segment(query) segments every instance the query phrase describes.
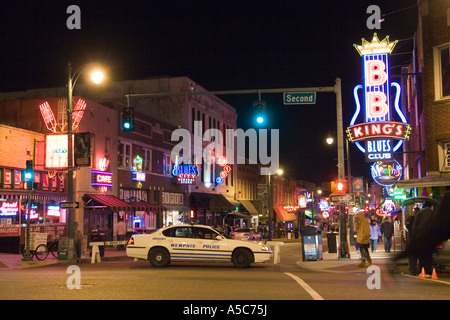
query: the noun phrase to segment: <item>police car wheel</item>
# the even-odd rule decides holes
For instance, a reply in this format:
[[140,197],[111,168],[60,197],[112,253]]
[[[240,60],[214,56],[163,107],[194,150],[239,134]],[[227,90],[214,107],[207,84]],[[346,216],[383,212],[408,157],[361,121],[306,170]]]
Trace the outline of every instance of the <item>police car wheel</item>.
[[155,248],[150,250],[149,257],[149,261],[153,267],[159,267],[157,268],[165,267],[169,264],[170,260],[170,256],[168,251],[166,249],[162,248]]
[[246,268],[250,266],[252,262],[252,258],[251,254],[252,253],[247,250],[241,248],[236,250],[233,254],[232,260],[235,267],[240,268]]

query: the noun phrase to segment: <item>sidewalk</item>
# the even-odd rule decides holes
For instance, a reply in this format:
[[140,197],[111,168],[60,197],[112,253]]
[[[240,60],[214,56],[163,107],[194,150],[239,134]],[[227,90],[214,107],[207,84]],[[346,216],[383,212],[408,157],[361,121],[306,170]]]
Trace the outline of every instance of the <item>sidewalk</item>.
[[[318,261],[302,261],[301,243],[301,239],[280,239],[278,238],[269,243],[273,251],[276,242],[283,243],[280,247],[280,264],[293,265],[314,271],[341,273],[352,272],[359,273],[366,272],[366,268],[357,268],[356,266],[359,261],[359,254],[355,251],[350,251],[350,259],[339,259],[336,253],[328,253],[326,239],[323,244],[323,259]],[[11,268],[22,268],[41,267],[59,264],[65,265],[76,264],[76,260],[59,260],[55,258],[50,254],[45,261],[39,261],[35,258],[31,261],[22,261],[23,257],[21,254],[8,254],[0,253],[0,271]],[[113,247],[107,247],[101,261],[126,260],[134,261],[126,256],[126,250],[118,251]],[[387,264],[390,258],[394,256],[399,251],[388,253],[383,252],[371,253],[374,265],[381,264]],[[81,263],[91,263],[91,258],[87,250],[86,257],[82,259]]]

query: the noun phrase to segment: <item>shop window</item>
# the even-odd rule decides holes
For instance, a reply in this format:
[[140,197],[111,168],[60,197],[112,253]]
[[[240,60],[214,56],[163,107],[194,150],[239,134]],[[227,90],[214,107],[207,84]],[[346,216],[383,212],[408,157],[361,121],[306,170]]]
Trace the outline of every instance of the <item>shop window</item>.
[[436,100],[446,99],[450,99],[450,43],[434,48],[434,53],[435,75],[435,94]]

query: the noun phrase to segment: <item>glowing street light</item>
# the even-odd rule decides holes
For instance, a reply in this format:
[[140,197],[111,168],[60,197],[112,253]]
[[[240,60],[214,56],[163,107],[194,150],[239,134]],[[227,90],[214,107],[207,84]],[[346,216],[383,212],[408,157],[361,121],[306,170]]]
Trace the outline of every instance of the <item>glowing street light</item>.
[[[93,63],[86,64],[80,67],[72,74],[72,68],[71,63],[68,63],[67,70],[68,74],[67,91],[67,117],[68,139],[68,188],[68,202],[74,203],[74,174],[73,160],[72,125],[73,127],[72,120],[73,107],[72,103],[73,97],[73,90],[80,75],[85,71],[95,66]],[[69,249],[69,256],[73,255],[75,245],[74,240],[75,231],[74,228],[74,208],[70,208],[68,214],[67,225],[68,229]],[[91,74],[91,80],[98,85],[103,79],[103,74],[96,68]]]

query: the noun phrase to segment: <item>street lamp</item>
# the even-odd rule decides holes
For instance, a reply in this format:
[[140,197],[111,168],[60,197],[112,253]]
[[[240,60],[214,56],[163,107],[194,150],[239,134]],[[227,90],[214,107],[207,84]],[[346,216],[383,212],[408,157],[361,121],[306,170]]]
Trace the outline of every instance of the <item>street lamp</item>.
[[[73,90],[80,74],[89,69],[91,70],[91,78],[94,83],[99,84],[103,79],[103,73],[98,69],[96,64],[89,63],[79,67],[72,75],[72,68],[71,63],[68,63],[67,70],[68,75],[67,92],[67,111],[68,145],[68,203],[74,203],[74,179],[73,156],[72,123],[73,103],[72,105],[73,94]],[[74,228],[74,207],[69,208],[68,219],[68,228],[69,250],[68,259],[73,258],[74,240],[75,231]]]
[[[273,231],[271,219],[272,204],[271,197],[271,175],[270,172],[267,176],[268,182],[267,181],[268,195],[268,222],[269,228],[268,233],[269,231],[268,237],[268,241],[272,241]],[[278,169],[276,174],[281,176],[283,174],[283,170],[282,169]]]

